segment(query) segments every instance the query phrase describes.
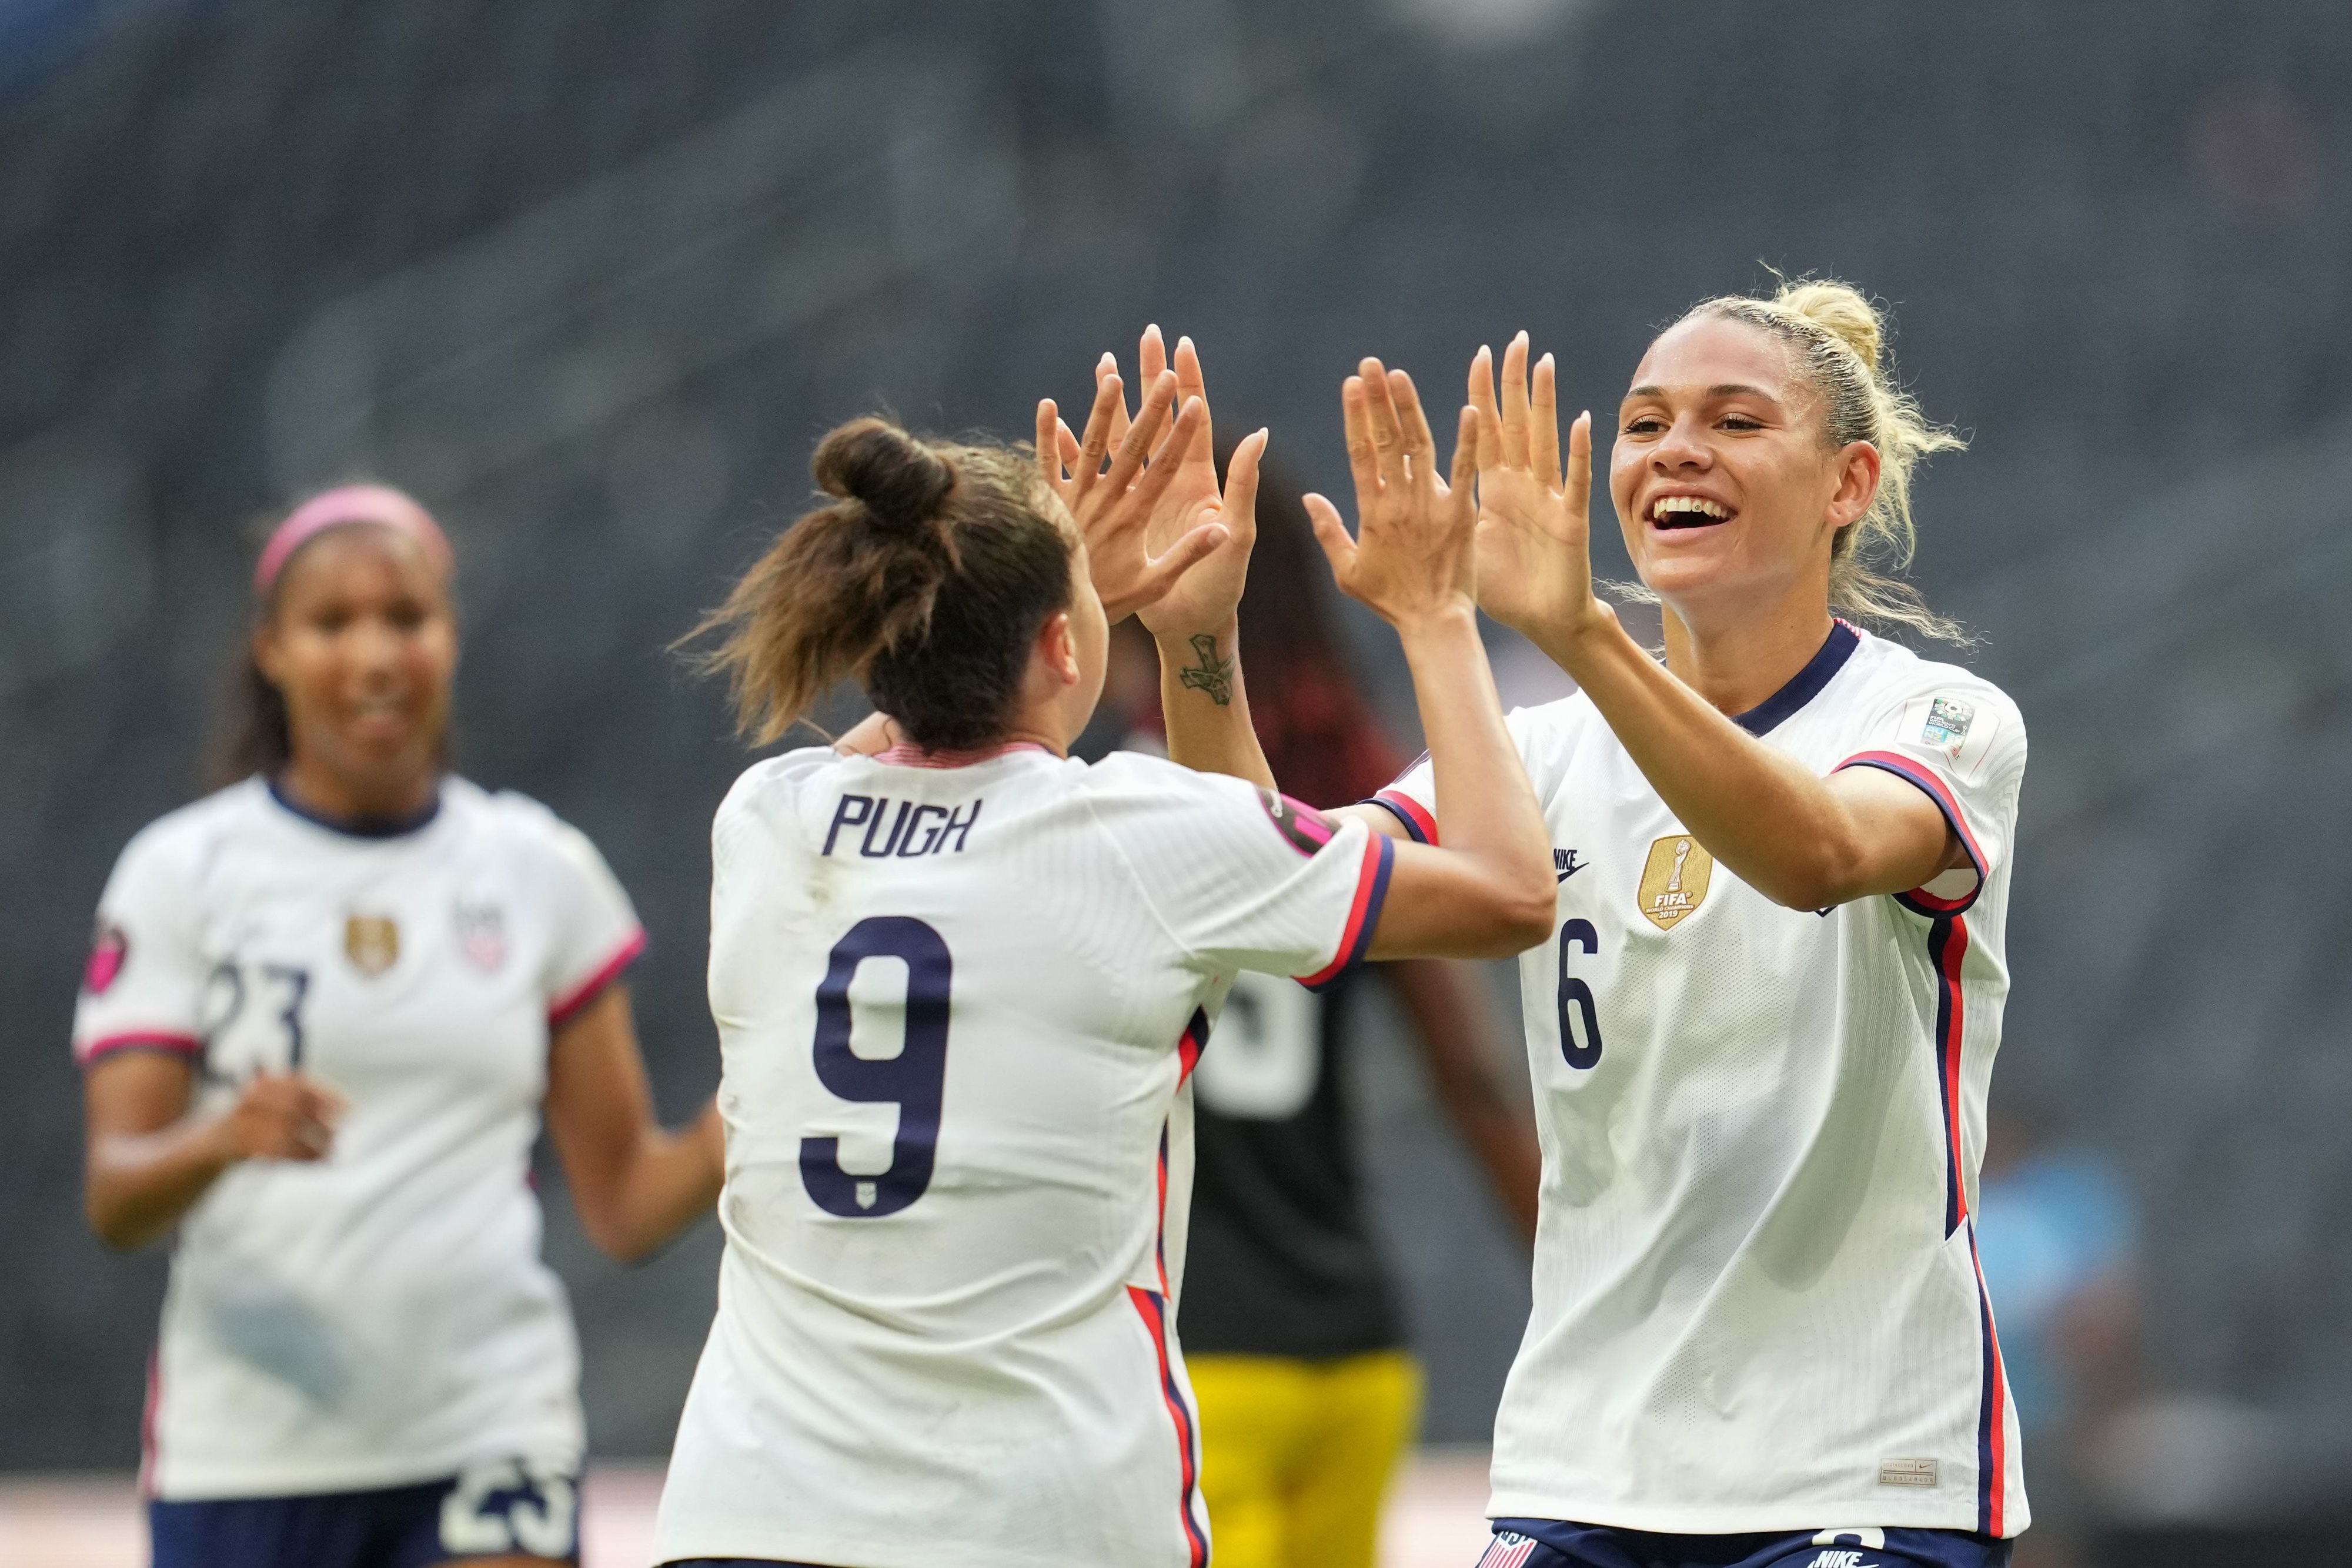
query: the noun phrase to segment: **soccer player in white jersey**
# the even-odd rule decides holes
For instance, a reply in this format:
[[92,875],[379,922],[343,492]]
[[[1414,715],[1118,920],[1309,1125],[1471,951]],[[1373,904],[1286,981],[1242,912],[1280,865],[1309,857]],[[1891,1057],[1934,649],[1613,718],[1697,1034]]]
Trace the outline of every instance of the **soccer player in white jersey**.
[[587,1233],[614,1257],[640,1257],[713,1205],[722,1155],[715,1110],[677,1136],[656,1124],[621,975],[645,942],[625,894],[589,841],[531,800],[484,790],[443,768],[456,649],[446,539],[414,499],[381,486],[348,486],[314,497],[279,525],[258,561],[236,783],[145,828],[126,848],[105,890],[74,1031],[87,1090],[89,1217],[107,1243],[129,1248],[177,1232],[145,1427],[154,1568],[410,1568],[458,1560],[480,1568],[577,1559],[576,1486],[583,1448],[575,1336],[562,1286],[542,1263],[529,1157],[544,1116]]
[[[826,436],[814,467],[832,502],[794,523],[717,617],[751,728],[772,739],[837,678],[859,678],[902,743],[873,756],[799,749],[752,766],[715,820],[711,1003],[721,1031],[729,1174],[719,1209],[728,1238],[716,1319],[681,1421],[656,1531],[657,1562],[794,1562],[839,1568],[1033,1568],[1043,1563],[1204,1568],[1210,1554],[1194,1407],[1172,1327],[1184,1257],[1191,1071],[1239,971],[1328,980],[1361,957],[1516,953],[1548,931],[1553,895],[1541,823],[1493,694],[1470,596],[1475,515],[1426,469],[1367,498],[1360,541],[1326,539],[1340,584],[1397,627],[1423,698],[1434,769],[1470,816],[1443,852],[1341,826],[1276,794],[1130,752],[1092,767],[1066,757],[1101,691],[1109,622],[1158,594],[1191,558],[1247,525],[1263,434],[1243,443],[1220,496],[1202,406],[1193,400],[1146,467],[1178,379],[1163,371],[1106,475],[1108,378],[1073,476],[1003,449],[923,442],[872,419]],[[1148,560],[1139,542],[1158,500],[1190,507],[1169,549]],[[1039,446],[1054,458],[1061,433],[1047,406]]]
[[[1664,608],[1664,663],[1636,645],[1593,591],[1589,556],[1590,418],[1575,423],[1563,476],[1550,358],[1529,377],[1524,335],[1507,352],[1500,402],[1485,350],[1471,371],[1480,418],[1478,595],[1486,611],[1529,636],[1579,682],[1579,695],[1509,719],[1551,831],[1558,900],[1549,942],[1521,957],[1528,1044],[1545,1157],[1531,1319],[1498,1414],[1493,1473],[1494,1568],[1978,1568],[2003,1563],[2028,1517],[1993,1318],[1976,1264],[1970,1207],[2007,975],[2003,941],[2024,733],[2016,706],[1989,682],[1853,627],[1838,612],[1934,634],[1949,627],[1867,561],[1907,548],[1912,465],[1952,439],[1925,424],[1882,363],[1880,319],[1851,287],[1810,283],[1699,305],[1652,343],[1622,404],[1610,485],[1633,562]],[[1243,715],[1165,685],[1171,755],[1270,784]],[[1419,766],[1352,815],[1421,842],[1439,841],[1465,824],[1454,787]],[[1391,410],[1370,361],[1349,392],[1356,472],[1425,449],[1426,431]],[[1159,625],[1164,667],[1192,662],[1201,637],[1233,660],[1230,607],[1202,602],[1196,621]]]

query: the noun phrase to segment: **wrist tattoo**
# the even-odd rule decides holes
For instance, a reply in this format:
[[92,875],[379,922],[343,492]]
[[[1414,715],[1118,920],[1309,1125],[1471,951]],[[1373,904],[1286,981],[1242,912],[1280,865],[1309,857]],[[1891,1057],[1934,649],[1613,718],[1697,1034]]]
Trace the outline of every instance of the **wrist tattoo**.
[[1202,691],[1218,706],[1230,706],[1235,661],[1232,657],[1219,659],[1217,638],[1208,634],[1197,634],[1189,639],[1200,664],[1183,667],[1179,671],[1181,684],[1184,688]]

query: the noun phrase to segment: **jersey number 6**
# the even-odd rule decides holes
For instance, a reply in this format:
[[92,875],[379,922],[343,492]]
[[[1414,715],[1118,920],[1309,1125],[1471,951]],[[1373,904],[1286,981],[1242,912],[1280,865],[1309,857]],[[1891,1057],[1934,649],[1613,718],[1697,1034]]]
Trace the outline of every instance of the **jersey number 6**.
[[[1568,973],[1569,953],[1572,945],[1588,955],[1598,951],[1597,930],[1590,921],[1579,918],[1568,921],[1561,929],[1559,950],[1558,1020],[1560,1046],[1565,1063],[1572,1070],[1587,1070],[1597,1064],[1602,1054],[1602,1042],[1598,1024],[1593,993],[1586,980]],[[1578,1036],[1570,1022],[1571,1004],[1580,1015],[1582,1044],[1577,1043]]]
[[[799,1160],[804,1187],[820,1208],[844,1218],[877,1218],[903,1210],[922,1196],[931,1179],[943,1096],[952,965],[947,945],[936,930],[917,918],[887,916],[861,920],[831,950],[827,973],[817,989],[814,1066],[824,1089],[845,1101],[898,1104],[899,1114],[890,1166],[878,1175],[855,1175],[841,1168],[837,1136],[803,1137]],[[894,1057],[871,1060],[851,1051],[853,1004],[849,992],[861,965],[872,958],[897,958],[906,966],[902,1050]]]

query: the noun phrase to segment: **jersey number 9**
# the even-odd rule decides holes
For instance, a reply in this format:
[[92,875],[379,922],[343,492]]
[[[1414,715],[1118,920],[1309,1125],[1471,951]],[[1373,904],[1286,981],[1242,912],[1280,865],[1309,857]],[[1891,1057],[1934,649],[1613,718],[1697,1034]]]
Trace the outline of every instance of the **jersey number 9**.
[[[803,1138],[799,1164],[804,1186],[814,1203],[829,1213],[845,1218],[877,1218],[903,1210],[922,1196],[931,1179],[943,1097],[952,962],[940,934],[921,920],[879,915],[858,922],[831,950],[827,972],[817,991],[814,1066],[824,1089],[846,1102],[898,1104],[898,1121],[889,1167],[877,1175],[856,1175],[841,1168],[837,1136]],[[861,965],[872,958],[898,958],[906,967],[902,1048],[895,1057],[864,1058],[851,1051],[853,1004],[849,992]]]

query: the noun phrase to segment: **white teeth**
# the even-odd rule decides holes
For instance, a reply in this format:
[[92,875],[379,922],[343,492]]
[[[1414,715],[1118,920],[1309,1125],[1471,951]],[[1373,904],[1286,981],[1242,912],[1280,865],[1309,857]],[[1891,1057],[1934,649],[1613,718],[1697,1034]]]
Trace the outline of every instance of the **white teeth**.
[[1654,517],[1673,513],[1696,513],[1717,520],[1726,519],[1729,515],[1728,510],[1720,505],[1701,497],[1685,496],[1662,497],[1653,507]]

